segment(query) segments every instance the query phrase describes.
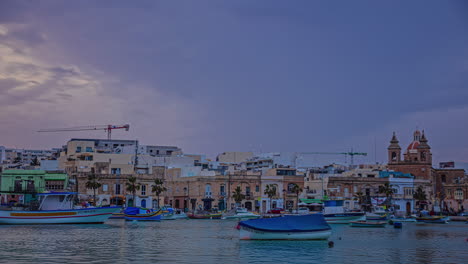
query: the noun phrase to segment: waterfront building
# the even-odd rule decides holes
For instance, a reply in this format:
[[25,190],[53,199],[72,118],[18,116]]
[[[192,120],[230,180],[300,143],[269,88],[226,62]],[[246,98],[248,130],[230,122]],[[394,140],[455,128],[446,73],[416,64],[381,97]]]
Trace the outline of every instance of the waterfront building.
[[465,175],[464,169],[441,168],[437,169],[432,167],[432,155],[430,147],[424,131],[416,130],[413,134],[413,140],[408,146],[401,160],[401,148],[394,132],[388,148],[388,169],[405,173],[411,173],[414,177],[414,188],[421,186],[428,196],[428,201],[422,203],[426,209],[440,211],[445,208],[449,208],[447,204],[444,204],[445,191],[444,185],[447,183],[452,183],[457,179],[462,179]]
[[57,148],[48,150],[30,149],[25,149],[7,148],[0,145],[0,164],[7,168],[30,169],[39,168],[39,165],[34,165],[33,161],[37,160],[39,164],[44,160],[52,160],[57,159],[61,150]]
[[67,174],[61,172],[38,170],[4,170],[1,175],[0,191],[1,191],[1,204],[18,203],[24,203],[24,194],[29,193],[40,193],[50,191],[62,191],[69,190],[69,179]]

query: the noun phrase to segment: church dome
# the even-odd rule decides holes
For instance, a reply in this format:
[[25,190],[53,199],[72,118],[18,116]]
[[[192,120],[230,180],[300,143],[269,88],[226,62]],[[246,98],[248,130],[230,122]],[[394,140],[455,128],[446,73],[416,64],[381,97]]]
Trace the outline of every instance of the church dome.
[[410,143],[407,149],[408,150],[416,150],[420,144],[420,142],[418,141],[412,141],[414,142]]

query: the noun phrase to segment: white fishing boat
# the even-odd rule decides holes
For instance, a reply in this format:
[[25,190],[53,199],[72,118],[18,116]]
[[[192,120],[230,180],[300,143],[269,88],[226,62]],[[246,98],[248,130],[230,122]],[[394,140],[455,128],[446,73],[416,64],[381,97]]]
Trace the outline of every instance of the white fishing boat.
[[238,228],[240,231],[240,239],[243,240],[324,240],[329,238],[331,234],[331,228],[326,222],[322,214],[310,214],[306,215],[287,215],[279,217],[270,218],[252,219],[239,222]]
[[326,221],[330,224],[348,224],[352,221],[356,221],[365,220],[365,212],[348,212],[344,209],[342,200],[331,200],[329,201],[324,201],[324,205],[323,214]]
[[182,211],[183,210],[170,208],[166,208],[165,207],[164,212],[162,215],[162,220],[173,220],[182,219],[186,219],[188,218],[187,214]]
[[112,214],[120,211],[121,207],[105,207],[75,208],[73,205],[73,198],[76,193],[66,192],[39,193],[35,195],[38,197],[37,204],[26,207],[22,207],[0,208],[0,224],[10,224],[14,225],[29,224],[79,224],[104,223]]
[[224,214],[223,219],[251,219],[260,218],[261,216],[252,212],[250,212],[245,208],[236,208],[235,214],[233,215],[225,215]]

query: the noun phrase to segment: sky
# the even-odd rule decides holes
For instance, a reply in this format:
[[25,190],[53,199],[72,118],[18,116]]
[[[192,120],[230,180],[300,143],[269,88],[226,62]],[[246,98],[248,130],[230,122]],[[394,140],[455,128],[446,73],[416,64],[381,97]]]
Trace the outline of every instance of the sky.
[[144,145],[177,145],[187,153],[206,153],[209,157],[225,151],[280,152],[342,152],[351,150],[370,153],[361,162],[386,162],[386,148],[393,132],[397,133],[402,149],[410,143],[414,129],[424,129],[436,161],[454,160],[468,162],[468,4],[464,1],[276,1],[272,0],[204,1],[18,1],[2,0],[0,7],[0,145],[19,148],[49,148],[62,146],[71,138],[106,138],[105,131],[38,133],[38,129],[110,124],[130,124],[130,131],[113,131],[113,138],[138,140]]

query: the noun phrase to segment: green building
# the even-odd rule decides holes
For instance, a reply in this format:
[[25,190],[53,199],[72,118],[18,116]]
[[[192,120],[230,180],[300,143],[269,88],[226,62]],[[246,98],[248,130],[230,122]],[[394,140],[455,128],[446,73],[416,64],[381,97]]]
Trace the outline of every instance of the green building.
[[7,193],[15,194],[28,193],[38,193],[50,191],[62,191],[67,189],[68,185],[68,175],[64,173],[50,172],[42,170],[5,170],[1,175],[0,182],[0,192]]

